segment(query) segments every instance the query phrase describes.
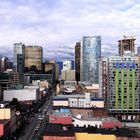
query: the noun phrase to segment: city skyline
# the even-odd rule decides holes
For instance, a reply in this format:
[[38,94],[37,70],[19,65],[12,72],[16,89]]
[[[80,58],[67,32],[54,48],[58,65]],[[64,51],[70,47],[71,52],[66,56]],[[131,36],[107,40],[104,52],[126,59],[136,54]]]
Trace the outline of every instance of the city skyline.
[[[77,41],[81,41],[83,36],[92,36],[101,35],[102,43],[102,55],[116,54],[118,47],[117,48],[118,43],[117,41],[123,38],[123,35],[128,35],[128,36],[133,34],[136,39],[136,47],[138,47],[140,43],[139,37],[140,39],[139,26],[140,23],[139,18],[140,18],[139,14],[140,2],[137,0],[132,1],[128,0],[123,1],[103,0],[99,2],[88,0],[76,0],[78,1],[70,0],[53,0],[55,1],[47,0],[48,1],[43,0],[39,1],[35,0],[30,0],[26,1],[22,0],[12,0],[14,1],[6,0],[2,0],[0,7],[0,15],[2,20],[0,22],[0,28],[1,32],[0,37],[0,54],[5,55],[11,58],[13,57],[13,44],[15,43],[22,42],[26,45],[42,45],[44,53],[44,58],[57,59],[55,60],[74,59],[74,47]],[[11,51],[11,54],[8,52]]]

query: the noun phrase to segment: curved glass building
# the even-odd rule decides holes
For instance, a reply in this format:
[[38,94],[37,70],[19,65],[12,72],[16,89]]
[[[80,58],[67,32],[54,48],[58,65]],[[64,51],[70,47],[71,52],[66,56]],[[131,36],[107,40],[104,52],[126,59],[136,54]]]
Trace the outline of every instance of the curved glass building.
[[99,82],[99,60],[101,56],[101,36],[85,36],[87,37],[83,37],[81,55],[82,53],[81,60],[81,80],[86,82],[90,82],[94,84],[98,84]]

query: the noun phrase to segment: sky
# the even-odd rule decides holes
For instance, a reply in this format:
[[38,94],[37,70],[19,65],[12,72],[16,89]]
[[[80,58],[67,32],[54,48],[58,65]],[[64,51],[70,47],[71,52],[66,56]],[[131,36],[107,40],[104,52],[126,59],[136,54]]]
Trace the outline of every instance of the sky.
[[26,45],[38,45],[43,46],[44,58],[47,59],[57,59],[55,60],[74,59],[74,47],[76,42],[81,41],[83,36],[93,36],[100,35],[102,39],[102,56],[113,55],[118,52],[118,40],[123,38],[123,35],[130,36],[134,35],[136,39],[135,43],[137,48],[140,44],[140,0],[0,0],[0,54],[5,55],[11,58],[13,57],[13,44],[15,43],[22,42]]

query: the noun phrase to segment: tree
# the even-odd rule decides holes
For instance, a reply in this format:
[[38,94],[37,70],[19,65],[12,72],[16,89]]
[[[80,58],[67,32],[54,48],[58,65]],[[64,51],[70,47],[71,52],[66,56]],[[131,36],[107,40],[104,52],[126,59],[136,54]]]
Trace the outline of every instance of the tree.
[[9,103],[17,108],[16,109],[16,110],[20,110],[20,104],[17,98],[13,98],[11,102]]

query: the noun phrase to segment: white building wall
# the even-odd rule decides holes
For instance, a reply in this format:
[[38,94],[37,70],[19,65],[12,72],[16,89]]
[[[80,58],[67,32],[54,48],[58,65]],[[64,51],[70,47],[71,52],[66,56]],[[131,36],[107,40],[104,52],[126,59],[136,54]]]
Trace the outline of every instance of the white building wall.
[[100,108],[104,108],[104,101],[91,101],[91,106],[94,107]]
[[75,81],[75,70],[61,70],[61,78],[62,80],[71,81]]
[[102,126],[102,121],[98,121],[92,120],[90,121],[77,119],[75,118],[73,118],[73,124],[76,128],[76,126],[82,127],[87,126],[85,127],[91,126],[96,127],[96,125],[98,129],[99,128]]
[[69,106],[68,101],[69,100],[65,101],[59,100],[57,101],[53,100],[52,103],[53,101],[53,106],[61,106],[68,107]]
[[5,90],[4,93],[4,101],[12,101],[13,98],[17,98],[19,102],[20,101],[24,101],[33,100],[37,100],[39,97],[37,92],[36,89],[23,89],[21,90]]
[[63,62],[63,70],[71,70],[72,66],[72,65],[71,61],[66,60],[64,61]]
[[70,98],[68,99],[69,101],[69,107],[77,107],[78,105],[78,99],[76,98]]

